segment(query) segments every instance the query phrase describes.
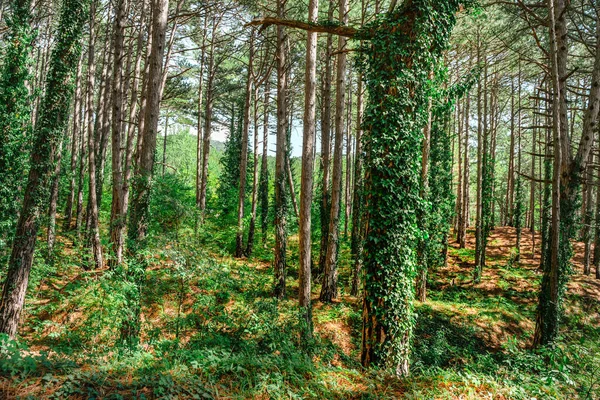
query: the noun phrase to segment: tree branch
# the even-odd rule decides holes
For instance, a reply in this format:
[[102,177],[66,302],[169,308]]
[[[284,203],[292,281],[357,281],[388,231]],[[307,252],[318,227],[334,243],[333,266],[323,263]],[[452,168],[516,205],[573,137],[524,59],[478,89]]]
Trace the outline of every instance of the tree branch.
[[256,19],[246,24],[245,26],[260,26],[264,29],[271,25],[277,25],[290,27],[312,32],[327,33],[352,38],[357,34],[357,29],[349,26],[328,26],[316,24],[295,20],[290,20],[271,17],[265,17]]

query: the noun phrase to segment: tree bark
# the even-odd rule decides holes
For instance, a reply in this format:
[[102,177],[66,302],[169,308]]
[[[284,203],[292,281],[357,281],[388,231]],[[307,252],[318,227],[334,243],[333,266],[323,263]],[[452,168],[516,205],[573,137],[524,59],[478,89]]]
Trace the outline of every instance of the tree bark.
[[116,14],[114,26],[114,56],[112,84],[112,132],[111,136],[112,154],[112,201],[110,223],[110,240],[112,247],[112,256],[110,260],[111,267],[121,264],[123,260],[124,237],[126,224],[126,216],[124,212],[123,185],[123,154],[122,150],[123,138],[122,126],[123,112],[123,73],[125,25],[127,16],[127,9],[126,0],[118,0],[115,10]]
[[[147,61],[149,65],[146,108],[141,110],[145,115],[145,125],[143,134],[143,141],[139,158],[140,162],[136,167],[135,176],[133,182],[133,194],[130,220],[128,230],[128,238],[133,248],[131,250],[135,254],[145,246],[149,220],[149,205],[157,137],[160,108],[163,61],[168,14],[168,0],[154,0],[152,8],[152,47]],[[143,268],[140,272],[133,269],[128,272],[128,278],[134,282],[137,292],[125,314],[121,327],[121,339],[129,342],[139,336],[141,305],[140,292],[144,274]]]
[[[303,122],[303,136],[300,205],[299,232],[299,246],[300,257],[299,280],[299,305],[302,310],[302,314],[307,327],[307,336],[312,336],[311,282],[312,251],[311,240],[311,216],[313,193],[314,151],[316,136],[316,68],[317,46],[317,34],[313,32],[307,32],[305,79],[305,102]],[[308,21],[316,24],[318,17],[318,0],[309,0]]]
[[17,225],[16,233],[0,303],[0,332],[5,333],[12,337],[16,335],[20,316],[23,306],[34,253],[41,212],[48,198],[48,187],[54,167],[52,161],[56,159],[58,146],[64,134],[64,129],[68,121],[69,106],[73,95],[73,76],[77,68],[77,61],[80,57],[80,48],[76,44],[81,38],[84,23],[87,19],[89,5],[79,0],[65,0],[61,7],[58,29],[57,40],[50,59],[45,92],[40,108],[40,115],[34,131],[34,139],[30,170],[22,208]]
[[95,143],[93,113],[93,104],[95,80],[95,36],[96,0],[92,0],[92,4],[90,14],[90,35],[88,51],[88,67],[87,88],[88,86],[86,113],[86,119],[88,134],[88,145],[89,153],[88,157],[89,179],[88,209],[90,224],[88,235],[89,242],[93,255],[94,267],[98,269],[103,267],[103,258],[99,232],[98,219],[98,207],[96,195],[97,191],[96,185],[97,181],[96,176]]
[[[338,263],[340,209],[341,204],[342,168],[342,153],[344,137],[344,111],[346,71],[346,60],[347,58],[345,50],[347,40],[343,37],[338,37],[338,46],[336,78],[337,83],[336,98],[335,133],[335,140],[333,164],[331,205],[330,211],[327,253],[325,261],[324,275],[320,298],[324,302],[330,302],[337,297]],[[340,0],[339,7],[340,24],[344,25],[348,22],[347,9],[348,4],[347,0]]]
[[[323,106],[321,118],[321,172],[322,176],[321,187],[321,203],[320,212],[321,234],[319,262],[318,265],[319,272],[324,271],[329,240],[328,236],[329,228],[330,198],[330,169],[331,127],[331,82],[333,78],[332,67],[333,41],[333,37],[330,33],[327,37],[325,60],[325,73],[322,91],[322,102]],[[333,21],[335,1],[329,0],[328,13],[328,20]]]
[[243,256],[245,250],[243,241],[244,235],[244,210],[245,206],[248,160],[249,131],[250,123],[250,111],[252,98],[253,78],[254,73],[253,69],[254,57],[254,29],[251,30],[249,44],[249,54],[247,70],[247,79],[245,91],[245,100],[243,118],[241,149],[240,172],[240,176],[238,192],[238,223],[236,237],[236,249],[235,256],[239,258]]
[[261,159],[260,186],[259,190],[260,194],[261,212],[261,224],[262,240],[263,246],[266,245],[269,209],[269,191],[268,154],[269,120],[270,80],[267,78],[265,87],[264,100],[263,135],[263,145]]
[[[274,296],[281,299],[285,296],[286,288],[286,249],[287,245],[286,228],[286,201],[285,196],[287,133],[288,124],[287,117],[287,68],[285,43],[286,41],[286,35],[285,28],[277,25],[277,46],[276,50],[277,68],[277,133],[276,156],[275,185],[275,234],[276,238],[275,249],[275,277]],[[279,18],[283,18],[285,13],[285,2],[280,0],[277,4],[277,13]]]

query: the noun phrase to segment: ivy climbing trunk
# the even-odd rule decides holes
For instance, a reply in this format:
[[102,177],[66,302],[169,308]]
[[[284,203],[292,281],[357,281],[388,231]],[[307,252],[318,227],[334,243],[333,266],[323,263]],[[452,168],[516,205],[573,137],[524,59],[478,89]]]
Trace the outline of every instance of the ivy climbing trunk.
[[22,207],[17,226],[16,233],[0,303],[0,332],[5,333],[12,337],[16,335],[20,315],[23,305],[32,264],[41,213],[48,198],[48,189],[54,166],[52,161],[56,158],[58,146],[64,134],[74,89],[73,83],[81,50],[80,42],[84,24],[88,17],[89,2],[79,0],[65,0],[62,4],[55,44],[49,63],[49,70],[46,78],[45,93],[40,106],[40,112],[34,131],[30,169]]
[[[6,25],[9,30],[4,42],[7,46],[3,52],[2,68],[0,78],[0,243],[0,254],[4,255],[4,251],[8,252],[18,213],[25,173],[26,159],[29,153],[28,149],[31,138],[31,100],[28,89],[28,81],[33,78],[30,73],[31,55],[33,49],[34,31],[31,25],[31,17],[30,2],[26,0],[14,0],[9,3],[11,14],[6,20]],[[5,263],[4,256],[0,262]]]
[[414,0],[404,3],[399,10],[388,15],[369,31],[372,37],[368,46],[363,47],[368,60],[365,75],[370,100],[365,111],[366,178],[368,182],[366,200],[367,223],[364,254],[366,277],[363,313],[362,365],[367,366],[374,363],[393,370],[399,377],[409,373],[411,343],[414,325],[414,282],[416,271],[416,238],[420,235],[415,214],[421,211],[422,203],[419,194],[423,129],[427,122],[428,103],[426,93],[429,72],[441,61],[441,54],[446,48],[459,6],[459,0],[434,1],[430,0]]

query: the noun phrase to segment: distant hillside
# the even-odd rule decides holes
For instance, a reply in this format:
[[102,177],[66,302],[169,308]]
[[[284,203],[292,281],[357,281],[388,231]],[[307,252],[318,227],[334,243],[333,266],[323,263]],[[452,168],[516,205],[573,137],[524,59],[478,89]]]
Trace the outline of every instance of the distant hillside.
[[215,149],[220,152],[224,151],[225,145],[225,143],[223,142],[218,141],[214,140],[211,140],[211,147]]

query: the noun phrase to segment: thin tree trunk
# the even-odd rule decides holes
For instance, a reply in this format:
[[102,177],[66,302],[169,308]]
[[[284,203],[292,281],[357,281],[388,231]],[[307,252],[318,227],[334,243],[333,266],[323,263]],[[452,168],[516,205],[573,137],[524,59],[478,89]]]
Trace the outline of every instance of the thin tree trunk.
[[[338,263],[340,209],[341,204],[342,166],[342,155],[344,135],[344,112],[346,69],[346,60],[347,56],[345,50],[347,39],[339,36],[338,41],[337,68],[336,73],[337,88],[336,95],[335,140],[333,164],[331,206],[329,221],[329,227],[327,253],[325,263],[323,284],[320,296],[320,300],[324,302],[330,302],[337,297]],[[347,8],[348,4],[347,0],[340,0],[339,7],[339,16],[341,25],[346,25],[348,21],[347,12]]]
[[[312,336],[311,278],[312,255],[311,238],[311,216],[313,193],[314,151],[316,136],[316,68],[317,46],[317,34],[313,32],[307,32],[305,80],[305,101],[303,125],[302,167],[301,174],[299,233],[300,266],[299,271],[299,304],[306,327],[306,336]],[[310,0],[309,5],[308,21],[316,23],[318,19],[318,0]]]
[[236,237],[236,248],[235,257],[242,257],[244,254],[244,245],[243,241],[244,235],[244,212],[246,196],[246,191],[248,160],[249,131],[250,123],[250,112],[252,97],[254,53],[254,28],[250,34],[248,66],[247,73],[247,79],[245,93],[245,100],[243,118],[241,149],[240,172],[240,176],[238,192],[238,223]]
[[162,165],[162,176],[164,177],[166,171],[166,167],[167,139],[168,132],[169,118],[169,114],[167,109],[165,112],[165,123],[163,131],[163,144]]
[[459,220],[459,234],[458,240],[460,248],[466,248],[466,232],[469,225],[469,181],[470,177],[469,154],[470,115],[470,97],[467,93],[465,101],[464,130],[464,142],[463,161],[462,195],[462,205],[461,220]]
[[268,154],[269,120],[270,80],[271,79],[267,78],[265,87],[264,100],[263,135],[263,144],[261,160],[260,185],[261,221],[262,243],[266,245],[269,209],[269,191]]
[[123,112],[123,73],[125,24],[127,15],[127,9],[126,0],[118,0],[114,28],[114,58],[112,84],[112,133],[111,137],[112,151],[112,200],[110,224],[110,239],[112,246],[112,256],[110,260],[111,267],[121,264],[123,260],[124,237],[126,224],[126,216],[124,212],[123,185],[123,154],[122,150],[123,138],[122,126]]
[[[275,187],[275,231],[276,235],[275,252],[275,275],[274,296],[278,298],[284,298],[286,290],[286,249],[287,245],[286,228],[286,205],[285,192],[286,168],[287,132],[288,128],[287,113],[287,70],[285,42],[286,42],[286,35],[285,28],[281,26],[277,26],[277,46],[276,50],[277,68],[277,133],[276,156]],[[285,2],[279,1],[277,4],[277,14],[279,18],[284,18],[285,12]]]
[[93,113],[93,103],[95,80],[95,36],[96,0],[92,0],[92,5],[90,15],[90,36],[88,52],[88,81],[87,85],[88,89],[87,98],[86,120],[88,133],[88,146],[89,152],[88,157],[89,179],[89,191],[88,208],[90,225],[88,233],[88,237],[92,252],[94,261],[94,267],[98,269],[103,267],[103,258],[98,225],[98,207],[96,195],[97,191],[96,184],[97,183],[96,176],[95,143]]
[[258,124],[258,101],[259,95],[258,86],[255,81],[253,113],[253,175],[251,199],[251,214],[248,232],[248,239],[245,251],[248,258],[252,253],[253,249],[256,226],[257,209],[258,199],[259,171],[259,164],[258,151],[259,147]]
[[363,113],[363,82],[362,75],[359,74],[357,91],[356,142],[354,172],[355,177],[354,184],[354,196],[352,216],[351,249],[353,268],[351,289],[350,294],[353,296],[358,296],[362,266],[363,230],[364,225],[362,215],[364,186],[363,171],[362,127]]
[[[133,194],[131,214],[128,231],[128,237],[134,248],[130,250],[135,254],[145,246],[149,217],[150,190],[151,190],[160,108],[163,61],[168,14],[168,0],[155,0],[152,9],[152,37],[152,47],[148,59],[149,67],[146,108],[141,110],[145,115],[145,127],[143,133],[143,142],[139,156],[140,161],[136,168],[135,178],[133,182]],[[140,328],[141,298],[139,294],[144,275],[143,269],[139,271],[132,269],[129,273],[128,278],[132,279],[138,293],[132,298],[121,325],[121,339],[129,341],[139,336]]]
[[57,206],[59,187],[61,167],[62,151],[63,144],[62,139],[59,144],[56,156],[56,160],[54,160],[55,166],[52,177],[52,184],[50,192],[50,201],[48,213],[48,221],[47,240],[48,254],[51,259],[54,251],[54,247],[56,236],[56,220]]
[[208,13],[205,13],[202,32],[201,48],[199,64],[200,64],[199,77],[198,97],[197,104],[198,110],[197,131],[196,176],[196,207],[200,210],[200,198],[202,175],[202,126],[203,122],[202,117],[203,102],[204,92],[203,94],[204,84],[205,58],[206,49],[205,48],[207,33],[207,27]]
[[201,168],[202,172],[201,176],[200,195],[199,201],[200,205],[201,221],[203,221],[206,210],[206,193],[208,177],[208,163],[210,148],[210,141],[212,130],[212,120],[214,93],[214,76],[215,78],[214,57],[215,34],[217,27],[216,18],[213,16],[211,39],[208,54],[208,70],[206,99],[205,103],[204,122],[202,153],[202,164]]
[[76,220],[75,227],[77,233],[79,239],[82,232],[80,232],[83,218],[83,197],[84,179],[86,166],[87,146],[87,142],[84,129],[82,129],[82,121],[81,117],[83,108],[81,99],[83,94],[81,88],[83,85],[81,80],[83,65],[83,53],[80,58],[76,80],[76,85],[79,89],[78,93],[76,88],[75,98],[78,99],[76,109],[73,117],[76,122],[80,139],[79,144],[79,164],[77,188]]
[[[146,14],[148,6],[147,0],[142,0],[139,27],[136,48],[137,52],[133,76],[130,89],[131,93],[131,101],[129,111],[129,121],[134,121],[137,113],[137,105],[141,67],[141,63],[144,41],[144,34],[146,23]],[[123,204],[124,215],[127,215],[129,205],[130,183],[133,171],[133,166],[134,150],[136,134],[136,124],[130,122],[127,134],[127,140],[124,166],[123,191]]]
[[[331,82],[333,79],[332,62],[333,56],[333,36],[329,33],[327,36],[325,60],[325,75],[323,79],[322,100],[323,107],[321,119],[321,171],[322,175],[321,188],[321,204],[320,211],[321,237],[319,261],[318,268],[320,272],[324,271],[329,240],[328,234],[329,230],[330,198],[330,169],[331,127]],[[328,11],[328,20],[332,22],[334,13],[335,3],[333,0],[329,0]]]

